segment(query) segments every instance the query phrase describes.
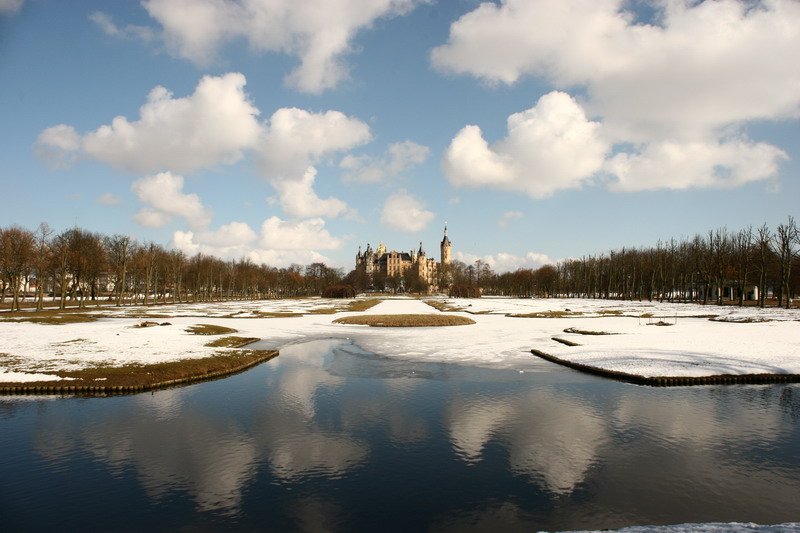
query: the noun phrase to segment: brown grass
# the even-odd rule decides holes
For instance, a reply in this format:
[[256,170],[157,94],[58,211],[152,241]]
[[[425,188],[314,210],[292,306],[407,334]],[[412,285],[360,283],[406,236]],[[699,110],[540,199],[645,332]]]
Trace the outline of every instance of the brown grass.
[[231,333],[237,333],[236,329],[210,324],[196,324],[189,327],[186,331],[192,334],[199,335],[219,335]]
[[459,312],[464,311],[464,308],[457,306],[455,306],[439,300],[424,300],[424,303],[440,311],[445,312]]
[[579,312],[554,310],[552,311],[546,311],[523,314],[508,314],[505,316],[516,318],[564,318],[578,316],[582,315],[584,313]]
[[318,308],[312,309],[308,311],[308,314],[334,314],[340,311],[339,310],[339,309],[332,307],[328,307],[324,308]]
[[427,314],[398,314],[396,315],[368,315],[344,317],[334,320],[334,323],[357,325],[366,325],[374,327],[430,327],[453,326],[475,324],[470,318],[453,315]]
[[74,371],[63,371],[47,372],[58,376],[73,379],[58,382],[50,381],[4,384],[0,385],[0,393],[60,393],[107,394],[133,392],[177,385],[216,378],[236,373],[277,356],[278,352],[274,350],[244,350],[221,351],[209,357],[194,359],[187,359],[146,365],[134,364],[117,367],[111,366],[100,366]]
[[615,335],[619,333],[614,333],[601,331],[582,330],[574,327],[570,327],[563,330],[563,332],[584,335]]
[[349,303],[346,311],[355,312],[360,311],[364,311],[370,309],[382,301],[378,298],[370,298],[368,299],[354,300]]
[[305,315],[303,313],[285,312],[271,312],[255,310],[252,312],[253,316],[249,317],[245,315],[230,315],[231,317],[238,318],[286,318],[301,317]]
[[15,314],[16,318],[2,318],[1,320],[7,322],[24,322],[48,325],[58,325],[78,323],[83,323],[96,321],[99,317],[93,315],[74,313],[68,313],[58,314],[46,312],[36,312],[34,313],[25,313]]
[[260,340],[259,338],[254,338],[234,336],[229,336],[216,339],[208,343],[204,346],[212,347],[235,348],[239,348]]

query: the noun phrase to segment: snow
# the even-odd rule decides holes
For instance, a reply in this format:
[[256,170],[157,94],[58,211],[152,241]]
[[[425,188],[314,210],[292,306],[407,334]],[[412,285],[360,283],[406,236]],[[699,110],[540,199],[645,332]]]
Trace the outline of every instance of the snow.
[[43,381],[52,381],[71,380],[74,378],[64,378],[56,375],[46,374],[35,374],[19,372],[2,371],[4,372],[0,372],[0,382],[20,382]]
[[[627,527],[616,530],[612,530],[618,533],[647,533],[651,532],[660,533],[780,533],[784,533],[800,531],[800,522],[778,524],[774,525],[760,525],[752,523],[742,523],[734,522],[732,523],[689,523],[677,525],[657,526],[639,526]],[[574,533],[590,533],[587,531],[575,531]]]
[[[524,370],[541,367],[541,361],[529,352],[533,348],[574,362],[646,376],[695,376],[754,373],[800,373],[800,312],[796,310],[745,308],[576,299],[516,299],[512,298],[438,299],[465,310],[451,313],[472,318],[477,324],[451,327],[409,328],[376,328],[332,323],[337,318],[361,313],[312,314],[308,311],[324,308],[346,309],[347,301],[310,298],[302,299],[195,304],[149,308],[148,314],[166,317],[171,325],[142,328],[131,327],[140,322],[143,308],[101,309],[104,317],[94,322],[56,325],[0,320],[0,382],[42,379],[42,374],[105,365],[143,364],[207,356],[221,350],[204,346],[214,337],[186,333],[188,325],[210,323],[239,330],[235,335],[262,338],[261,348],[279,348],[295,342],[325,338],[350,338],[364,349],[383,356],[430,362],[444,362]],[[418,299],[393,297],[371,308],[365,314],[412,314],[440,312]],[[568,310],[572,314],[561,318],[516,318],[505,315]],[[307,313],[303,316],[257,318],[253,311]],[[612,335],[584,335],[563,332],[565,328],[616,333]],[[554,336],[581,344],[572,348],[552,340]],[[710,321],[707,315],[718,315],[728,321]],[[674,325],[666,326],[651,325],[660,320]],[[646,312],[656,318],[641,318]]]

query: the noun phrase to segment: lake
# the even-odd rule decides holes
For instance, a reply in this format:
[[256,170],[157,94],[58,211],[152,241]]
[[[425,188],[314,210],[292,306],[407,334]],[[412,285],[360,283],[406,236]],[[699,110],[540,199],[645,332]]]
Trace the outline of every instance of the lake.
[[317,339],[282,347],[280,356],[247,372],[221,380],[137,395],[102,398],[0,397],[0,515],[5,530],[276,530],[504,530],[612,528],[632,525],[722,521],[776,523],[800,520],[800,385],[649,388],[584,375],[534,358],[522,367],[503,370],[391,359],[368,353],[346,339]]

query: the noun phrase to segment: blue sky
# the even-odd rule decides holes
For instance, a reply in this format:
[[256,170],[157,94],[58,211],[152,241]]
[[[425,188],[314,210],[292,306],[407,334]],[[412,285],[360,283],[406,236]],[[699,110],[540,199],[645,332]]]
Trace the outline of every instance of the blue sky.
[[391,0],[194,0],[100,1],[0,0],[0,217],[0,226],[19,224],[32,229],[43,220],[58,230],[76,226],[230,258],[248,257],[278,266],[320,260],[349,269],[359,245],[383,243],[403,251],[422,244],[436,254],[445,221],[458,259],[485,259],[499,271],[702,232],[719,226],[774,225],[799,212],[800,189],[800,1],[713,2],[586,0],[507,0],[503,2]]

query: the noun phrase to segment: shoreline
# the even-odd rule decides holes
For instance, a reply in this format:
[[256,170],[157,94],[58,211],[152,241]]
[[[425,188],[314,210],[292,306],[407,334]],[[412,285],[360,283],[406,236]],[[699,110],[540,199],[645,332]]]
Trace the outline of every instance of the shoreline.
[[650,377],[586,365],[559,358],[537,349],[531,349],[531,353],[549,362],[570,368],[587,374],[643,386],[663,387],[712,385],[763,384],[794,383],[800,382],[800,374],[772,374],[768,373],[752,374],[723,374],[704,376],[660,376]]
[[[180,386],[206,381],[211,381],[239,373],[280,355],[278,350],[239,350],[205,358],[180,360],[164,363],[135,366],[137,372],[122,374],[122,371],[131,370],[132,366],[109,367],[102,370],[117,375],[105,378],[102,384],[98,384],[95,377],[90,383],[75,383],[78,379],[57,381],[8,382],[0,385],[0,396],[17,395],[46,395],[57,394],[65,396],[79,395],[84,396],[112,396],[130,394]],[[155,377],[151,372],[157,369],[162,374],[162,378]]]

